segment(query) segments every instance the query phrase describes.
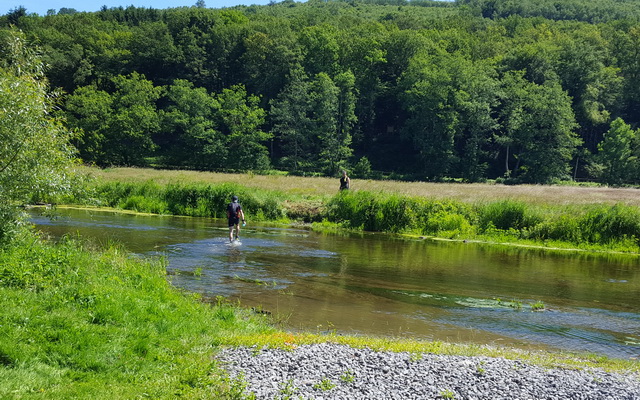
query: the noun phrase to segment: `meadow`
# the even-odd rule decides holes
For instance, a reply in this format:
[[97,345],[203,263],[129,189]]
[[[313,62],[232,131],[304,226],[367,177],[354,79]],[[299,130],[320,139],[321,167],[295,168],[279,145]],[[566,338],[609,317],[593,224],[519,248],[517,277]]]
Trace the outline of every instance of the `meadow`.
[[85,168],[81,171],[94,178],[80,195],[56,202],[107,207],[149,213],[224,218],[226,205],[233,194],[238,195],[251,221],[274,221],[284,223],[302,222],[311,224],[316,229],[342,229],[372,231],[434,238],[568,249],[638,254],[640,246],[640,189],[593,186],[561,186],[440,183],[352,180],[352,190],[341,192],[337,190],[338,179],[277,175],[233,174],[129,168],[102,169]]
[[[379,191],[414,197],[426,197],[439,199],[456,200],[467,203],[515,200],[533,204],[568,205],[607,204],[622,204],[640,207],[640,189],[632,188],[616,188],[593,185],[505,185],[484,183],[464,184],[453,183],[411,182],[388,180],[361,180],[352,178],[352,189],[375,192]],[[103,182],[144,182],[151,181],[161,184],[177,183],[190,184],[210,184],[233,183],[250,188],[281,191],[293,196],[305,196],[330,197],[336,193],[339,185],[338,178],[296,176],[292,175],[277,175],[239,174],[176,170],[158,170],[146,168],[111,168],[103,169],[84,167],[80,171],[91,175]]]

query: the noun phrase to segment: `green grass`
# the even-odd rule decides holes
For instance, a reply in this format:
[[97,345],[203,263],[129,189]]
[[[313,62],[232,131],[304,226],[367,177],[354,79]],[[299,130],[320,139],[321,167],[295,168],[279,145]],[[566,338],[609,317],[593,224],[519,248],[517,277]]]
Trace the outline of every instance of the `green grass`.
[[[0,399],[40,398],[45,399],[93,398],[126,399],[140,398],[240,399],[252,396],[243,393],[243,382],[229,379],[216,363],[214,356],[219,346],[262,346],[293,349],[302,344],[330,342],[383,351],[401,351],[417,355],[428,353],[471,356],[479,355],[517,359],[548,366],[597,367],[620,372],[640,372],[638,362],[591,356],[580,356],[558,353],[528,352],[502,348],[400,339],[285,333],[273,328],[268,316],[238,307],[219,298],[215,305],[204,304],[197,295],[182,292],[171,286],[163,260],[140,260],[115,247],[100,249],[81,241],[66,239],[57,244],[47,243],[30,234],[0,249]],[[329,382],[319,382],[322,390],[330,390]],[[344,380],[353,379],[346,374]]]
[[[356,191],[381,192],[413,197],[456,201],[470,205],[511,200],[537,206],[550,205],[554,207],[561,206],[603,204],[608,205],[623,204],[640,208],[640,190],[631,188],[610,188],[605,186],[527,185],[506,185],[486,183],[467,184],[361,179],[352,178],[352,189]],[[101,169],[90,167],[81,167],[79,172],[100,182],[144,183],[150,181],[163,185],[179,183],[184,185],[195,184],[216,185],[224,183],[238,184],[253,190],[279,191],[292,198],[305,199],[314,198],[324,200],[334,195],[338,190],[338,177],[309,177],[282,175],[237,174],[176,170],[163,170],[144,168],[115,168]],[[75,195],[83,195],[82,190],[77,190]],[[78,182],[87,182],[86,177]]]
[[126,399],[147,397],[154,398],[241,398],[242,383],[231,381],[218,369],[212,356],[217,346],[236,334],[264,333],[274,331],[264,317],[223,302],[210,306],[200,302],[197,296],[180,292],[168,283],[164,264],[161,260],[143,261],[133,258],[116,247],[103,250],[88,249],[86,244],[68,239],[55,246],[30,237],[0,250],[0,371],[0,398],[45,398],[49,399],[90,398]]
[[226,344],[233,346],[251,346],[277,348],[292,350],[301,345],[321,343],[332,343],[346,345],[356,348],[367,348],[376,351],[405,352],[411,354],[411,360],[418,361],[422,359],[424,354],[496,357],[514,360],[519,360],[546,367],[585,368],[600,368],[608,371],[624,373],[640,373],[640,363],[634,360],[614,359],[603,356],[588,354],[577,354],[565,352],[530,351],[501,347],[481,345],[448,343],[437,341],[422,341],[403,338],[355,336],[340,335],[334,333],[324,334],[275,332],[271,333],[244,335],[236,335],[230,338]]
[[[212,306],[205,304],[195,295],[183,293],[171,286],[163,260],[137,260],[115,246],[100,250],[84,242],[67,239],[58,244],[49,244],[29,234],[0,249],[0,399],[36,398],[49,399],[88,398],[130,399],[135,398],[243,398],[243,383],[228,379],[212,358],[219,345],[275,346],[294,349],[297,345],[327,341],[378,350],[408,352],[417,356],[426,353],[487,356],[519,359],[543,365],[577,367],[594,366],[616,371],[640,372],[637,361],[614,360],[596,356],[529,352],[481,346],[332,335],[291,334],[274,330],[267,316],[220,301]],[[251,219],[284,221],[299,219],[315,220],[319,229],[375,230],[412,235],[559,248],[583,247],[590,250],[638,252],[640,216],[637,206],[621,202],[616,204],[552,204],[509,199],[471,202],[453,198],[419,196],[378,191],[358,191],[329,195],[310,195],[308,189],[279,187],[273,180],[268,189],[228,182],[159,182],[153,179],[144,181],[101,181],[88,184],[67,202],[106,206],[143,212],[220,217],[231,193],[240,195]],[[532,309],[545,305],[534,303]]]
[[[553,204],[507,198],[501,200],[468,202],[451,198],[414,196],[383,191],[352,190],[321,196],[302,195],[287,185],[279,186],[276,181],[267,189],[230,182],[205,183],[186,179],[180,183],[163,180],[138,181],[123,176],[122,181],[104,178],[89,185],[86,190],[76,191],[83,195],[66,201],[77,204],[119,208],[138,212],[219,218],[225,218],[226,206],[232,194],[239,195],[248,220],[271,221],[286,223],[294,221],[313,222],[316,230],[337,230],[341,229],[373,231],[448,239],[565,249],[577,249],[590,251],[638,253],[640,249],[640,207],[624,203],[608,204],[601,203],[587,204]],[[244,181],[251,181],[257,177],[248,175]],[[166,172],[171,176],[176,172]],[[318,178],[300,178],[310,180]]]

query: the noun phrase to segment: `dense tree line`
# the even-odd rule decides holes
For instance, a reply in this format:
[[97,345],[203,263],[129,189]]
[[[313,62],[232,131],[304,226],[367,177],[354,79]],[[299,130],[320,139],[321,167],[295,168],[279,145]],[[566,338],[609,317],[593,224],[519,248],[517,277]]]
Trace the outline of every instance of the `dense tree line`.
[[207,9],[201,1],[198,6],[161,10],[131,7],[103,9],[94,13],[79,13],[67,8],[41,17],[19,8],[0,18],[1,29],[20,29],[41,49],[50,83],[67,94],[59,108],[78,135],[75,143],[84,162],[100,165],[152,165],[210,170],[255,170],[280,169],[295,173],[334,173],[345,166],[361,177],[386,173],[399,178],[477,181],[500,178],[508,181],[543,183],[561,179],[595,179],[611,184],[640,183],[640,51],[640,0],[584,0],[460,0],[455,2],[388,0],[310,0],[304,3],[287,0],[265,6],[242,6],[224,9]]

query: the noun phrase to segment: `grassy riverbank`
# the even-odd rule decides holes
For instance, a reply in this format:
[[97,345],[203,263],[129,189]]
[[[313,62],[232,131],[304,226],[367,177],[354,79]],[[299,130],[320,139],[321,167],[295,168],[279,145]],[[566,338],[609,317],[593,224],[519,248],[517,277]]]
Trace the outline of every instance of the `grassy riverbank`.
[[212,357],[215,347],[236,335],[266,334],[274,331],[263,317],[222,302],[211,307],[200,302],[195,295],[179,292],[167,282],[165,266],[160,260],[144,261],[136,259],[115,247],[100,250],[88,248],[86,243],[69,240],[59,244],[48,244],[33,236],[28,235],[12,244],[0,249],[0,369],[0,399],[41,398],[46,399],[93,398],[125,399],[142,398],[235,398],[242,385],[227,380],[217,367]]
[[[564,185],[560,186],[524,185],[469,184],[366,180],[352,179],[352,187],[356,190],[374,192],[378,191],[412,197],[419,197],[460,201],[464,203],[491,202],[506,200],[522,201],[529,204],[546,205],[560,205],[621,204],[640,207],[640,189],[628,188],[614,188],[591,185]],[[234,174],[176,170],[162,170],[138,168],[115,168],[101,169],[90,167],[82,167],[81,172],[89,174],[102,182],[142,183],[150,181],[163,185],[171,183],[194,184],[209,184],[234,183],[251,189],[268,190],[277,190],[290,196],[296,196],[304,198],[327,198],[333,196],[338,190],[338,178],[308,177],[285,175]]]
[[532,352],[468,345],[332,335],[292,334],[274,330],[265,316],[222,302],[212,305],[203,302],[196,296],[182,292],[171,286],[161,260],[138,260],[115,247],[99,249],[78,240],[65,240],[58,244],[47,243],[32,235],[25,236],[0,250],[0,399],[39,398],[44,399],[95,398],[126,399],[139,398],[170,399],[179,397],[193,399],[241,399],[242,383],[228,379],[215,361],[215,350],[222,345],[272,346],[290,348],[303,344],[327,341],[380,350],[411,352],[416,358],[425,353],[492,356],[526,360],[537,364],[578,368],[592,366],[620,372],[640,372],[639,363],[631,360],[615,360],[594,356],[577,357],[567,354]]
[[62,201],[153,213],[223,218],[226,204],[233,193],[239,196],[250,219],[283,222],[301,221],[315,223],[316,229],[345,229],[375,231],[458,240],[513,244],[551,248],[622,252],[637,254],[640,249],[640,190],[591,187],[524,186],[441,184],[416,182],[354,181],[355,190],[337,194],[335,180],[272,175],[266,176],[204,173],[200,172],[118,168],[110,170],[87,169],[97,179],[83,195]]
[[[406,351],[419,355],[424,352],[444,354],[475,355],[521,359],[544,365],[565,366],[571,368],[593,366],[615,371],[640,373],[640,365],[635,360],[614,360],[603,357],[534,352],[447,343],[330,335],[294,334],[277,331],[265,316],[222,301],[212,305],[172,287],[162,260],[138,260],[116,247],[101,249],[79,240],[66,240],[58,244],[50,244],[30,234],[25,235],[0,250],[0,398],[40,398],[44,399],[97,398],[127,399],[143,397],[158,398],[241,398],[242,383],[229,380],[215,362],[214,354],[219,345],[264,345],[291,348],[302,344],[330,341],[381,350]],[[234,182],[213,182],[206,179],[131,177],[123,176],[102,177],[70,201],[150,212],[220,217],[231,193],[239,194],[253,219],[289,221],[295,219],[323,220],[317,227],[378,230],[408,234],[463,238],[504,238],[520,243],[527,242],[521,236],[542,220],[550,227],[556,219],[559,227],[598,227],[609,227],[611,232],[618,232],[622,225],[636,230],[637,205],[621,200],[603,205],[596,202],[568,205],[549,202],[495,199],[473,202],[453,198],[358,190],[336,196],[335,191],[314,194],[301,186],[318,178],[300,178],[300,185],[278,186],[274,183],[265,187],[251,186],[252,179],[264,179],[246,175]],[[626,243],[632,250],[635,232],[631,229],[628,237],[615,237],[604,244],[582,243],[589,246],[614,249]],[[585,231],[575,238],[585,241],[590,230]],[[142,170],[141,174],[160,174],[155,171]],[[220,178],[217,174],[196,176]],[[491,229],[473,231],[483,226]]]

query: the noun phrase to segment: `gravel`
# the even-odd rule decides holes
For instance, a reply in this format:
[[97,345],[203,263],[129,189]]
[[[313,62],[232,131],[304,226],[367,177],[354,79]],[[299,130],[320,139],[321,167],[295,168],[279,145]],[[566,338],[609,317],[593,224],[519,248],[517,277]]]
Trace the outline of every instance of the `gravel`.
[[625,375],[594,369],[545,368],[518,361],[496,358],[382,352],[328,343],[309,345],[303,345],[291,350],[251,347],[223,348],[217,356],[218,360],[232,377],[241,379],[246,382],[245,394],[254,394],[257,399],[314,399],[318,400],[339,399],[427,399],[556,400],[583,400],[587,399],[604,400],[640,399],[640,376],[633,374]]

